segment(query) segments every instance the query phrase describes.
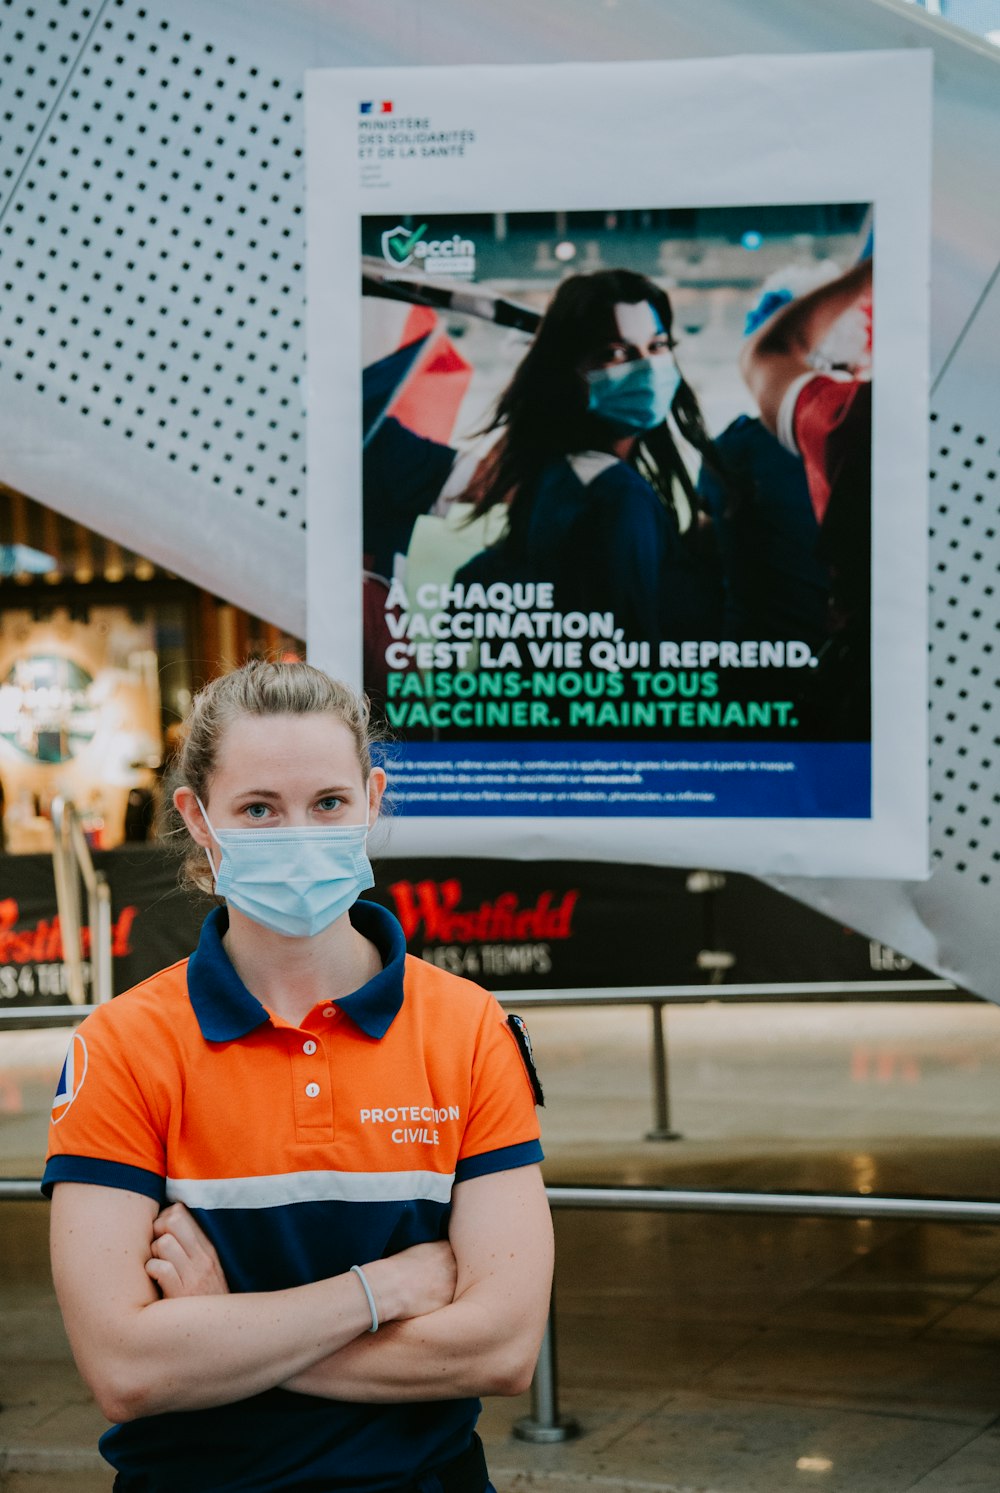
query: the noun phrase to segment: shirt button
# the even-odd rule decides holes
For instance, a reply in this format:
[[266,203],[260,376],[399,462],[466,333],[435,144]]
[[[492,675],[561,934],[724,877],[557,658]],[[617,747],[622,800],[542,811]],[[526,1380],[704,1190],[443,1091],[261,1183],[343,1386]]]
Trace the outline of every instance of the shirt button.
[[303,1043],[303,1052],[307,1055],[311,1055],[317,1052],[317,1043],[312,1040],[308,1040]]
[[322,1013],[325,1018],[332,1018],[335,1014],[335,1008],[331,1006],[325,1007]]
[[306,1085],[305,1092],[308,1097],[315,1097],[319,1095],[320,1091],[320,1087],[317,1083],[313,1082]]

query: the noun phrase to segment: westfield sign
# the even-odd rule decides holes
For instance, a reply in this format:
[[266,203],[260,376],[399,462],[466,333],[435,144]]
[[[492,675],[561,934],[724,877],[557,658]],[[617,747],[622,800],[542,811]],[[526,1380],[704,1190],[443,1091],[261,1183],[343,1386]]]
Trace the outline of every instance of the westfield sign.
[[[0,964],[32,964],[63,960],[62,933],[58,916],[38,920],[34,926],[17,928],[20,912],[18,902],[12,898],[0,899]],[[112,928],[112,955],[117,958],[128,956],[132,952],[130,939],[132,926],[139,910],[134,905],[122,909]],[[81,931],[82,952],[85,958],[89,954],[90,929],[85,925]]]
[[542,941],[566,939],[571,936],[573,915],[580,892],[575,889],[566,891],[558,901],[553,891],[543,891],[532,905],[522,906],[516,892],[505,892],[475,908],[461,908],[463,885],[457,878],[441,881],[399,881],[389,887],[396,913],[408,942],[420,935],[426,942],[456,943]]

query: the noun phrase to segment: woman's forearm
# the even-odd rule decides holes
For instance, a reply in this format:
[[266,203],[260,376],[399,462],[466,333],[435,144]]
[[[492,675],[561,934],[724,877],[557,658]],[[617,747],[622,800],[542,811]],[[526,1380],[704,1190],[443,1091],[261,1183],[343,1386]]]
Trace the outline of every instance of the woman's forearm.
[[273,1387],[348,1344],[370,1327],[370,1311],[356,1276],[349,1274],[283,1291],[153,1301],[117,1324],[115,1335],[92,1356],[85,1349],[80,1352],[81,1366],[105,1414],[112,1420],[125,1421],[141,1416],[229,1403]]
[[[66,1316],[79,1364],[108,1418],[119,1422],[145,1415],[231,1403],[274,1387],[341,1350],[360,1336],[368,1336],[373,1318],[366,1293],[356,1274],[348,1272],[325,1280],[275,1292],[178,1296],[137,1305],[95,1334]],[[448,1246],[432,1243],[366,1265],[365,1272],[381,1320],[389,1322],[441,1306],[453,1294],[454,1262]]]
[[515,1395],[530,1387],[541,1335],[536,1323],[518,1320],[517,1313],[504,1313],[468,1297],[425,1316],[394,1323],[374,1335],[362,1337],[285,1381],[284,1388],[310,1395],[353,1402],[384,1403],[439,1400],[484,1395]]
[[285,1388],[322,1397],[357,1402],[401,1402],[521,1393],[530,1383],[549,1309],[553,1248],[551,1217],[539,1167],[535,1166],[481,1176],[455,1186],[449,1235],[458,1265],[458,1288],[453,1302],[356,1341],[286,1381]]
[[863,260],[839,277],[794,300],[772,316],[752,343],[750,356],[760,357],[797,355],[806,358],[821,344],[829,331],[871,285],[872,260]]
[[[362,1282],[351,1272],[281,1291],[230,1294],[215,1252],[187,1210],[176,1203],[156,1217],[150,1199],[119,1189],[61,1182],[52,1201],[52,1272],[69,1337],[79,1369],[109,1420],[125,1421],[148,1415],[231,1403],[274,1387],[339,1350],[372,1327],[371,1308]],[[388,1322],[437,1310],[455,1297],[456,1263],[448,1243],[418,1245],[363,1267],[380,1320]]]

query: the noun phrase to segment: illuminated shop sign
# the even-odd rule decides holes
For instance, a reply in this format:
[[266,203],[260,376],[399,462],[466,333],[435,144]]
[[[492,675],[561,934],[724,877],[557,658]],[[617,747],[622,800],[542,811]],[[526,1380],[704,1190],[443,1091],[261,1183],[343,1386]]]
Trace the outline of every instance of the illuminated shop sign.
[[26,761],[61,764],[75,756],[90,743],[97,731],[98,713],[94,696],[94,680],[86,670],[68,658],[49,654],[34,654],[15,660],[0,688],[0,739],[6,742]]

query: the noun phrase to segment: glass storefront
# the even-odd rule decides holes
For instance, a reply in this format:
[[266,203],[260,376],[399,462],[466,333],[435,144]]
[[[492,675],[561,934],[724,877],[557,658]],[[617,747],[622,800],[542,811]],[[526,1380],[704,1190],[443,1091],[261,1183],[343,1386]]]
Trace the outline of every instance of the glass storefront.
[[194,691],[208,679],[249,657],[301,652],[301,645],[271,626],[157,568],[153,564],[19,494],[0,495],[8,513],[0,537],[4,559],[0,589],[0,789],[4,849],[13,854],[46,852],[52,848],[51,803],[56,796],[72,800],[81,816],[88,839],[96,850],[147,839],[154,833],[163,774]]

